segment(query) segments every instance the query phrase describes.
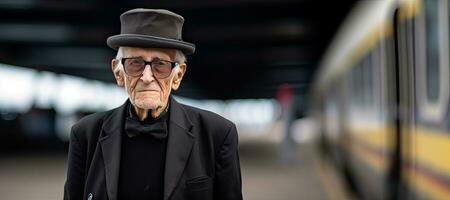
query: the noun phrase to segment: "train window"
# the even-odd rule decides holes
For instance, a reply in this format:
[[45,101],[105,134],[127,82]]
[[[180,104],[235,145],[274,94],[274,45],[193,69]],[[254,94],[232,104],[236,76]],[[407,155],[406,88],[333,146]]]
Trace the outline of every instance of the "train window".
[[354,76],[354,81],[353,85],[355,89],[354,90],[353,96],[355,100],[355,107],[358,108],[360,107],[360,97],[359,93],[361,84],[360,77],[360,66],[358,63],[354,69],[353,78]]
[[361,92],[362,105],[363,107],[361,108],[365,110],[367,107],[367,71],[367,59],[366,57],[362,60],[361,64],[360,69],[361,67],[361,76],[360,74],[361,81],[360,85],[362,89],[361,89],[360,93]]
[[[348,82],[348,86],[346,87],[350,88],[346,91],[348,91],[347,94],[348,95],[351,97],[352,97],[355,91],[355,83],[354,70],[351,70],[348,76],[349,76]],[[349,105],[354,105],[355,103],[355,99],[353,98],[347,98],[349,101]],[[348,107],[351,108],[353,107]]]
[[416,67],[417,95],[418,111],[422,119],[429,121],[440,122],[443,118],[447,109],[449,101],[449,46],[448,42],[449,36],[448,25],[448,1],[444,0],[425,0],[422,12],[418,17],[416,21],[415,32]]
[[366,106],[370,107],[371,110],[374,103],[374,95],[373,97],[374,87],[373,79],[374,73],[373,68],[375,67],[373,61],[373,52],[372,52],[366,57],[365,61],[366,60],[365,64],[366,68],[365,73],[366,73],[365,77],[366,81],[365,79],[366,85],[365,83],[366,88],[365,90]]
[[357,100],[358,109],[361,110],[359,109],[363,108],[364,102],[364,94],[363,96],[364,90],[364,71],[363,66],[364,68],[363,62],[361,62],[356,66],[356,70],[355,77],[357,81],[355,85],[356,89],[355,93],[355,97]]
[[349,76],[350,77],[349,82],[349,86],[350,90],[348,90],[347,95],[349,95],[349,107],[351,111],[352,115],[359,107],[359,95],[358,97],[359,89],[358,85],[359,83],[359,73],[358,64],[356,64],[351,70]]
[[426,38],[425,36],[426,44],[426,68],[425,72],[426,80],[426,95],[429,100],[435,102],[437,101],[439,93],[439,51],[438,18],[438,14],[437,10],[438,8],[438,4],[437,0],[429,0],[424,2],[425,4],[425,22]]
[[350,114],[351,118],[355,118],[360,115],[360,111],[362,106],[362,100],[363,95],[361,95],[362,89],[362,83],[363,79],[361,75],[362,72],[361,67],[362,67],[361,62],[357,62],[352,68],[349,75],[348,86],[351,89],[347,91],[348,98],[347,96],[348,101],[349,99],[348,107],[350,111],[349,115]]
[[352,74],[351,74],[353,82],[352,83],[352,98],[354,103],[354,107],[359,107],[359,87],[360,82],[359,79],[359,65],[356,65],[352,70]]
[[374,50],[372,56],[372,66],[373,66],[371,70],[372,74],[371,79],[372,77],[372,85],[373,83],[372,89],[371,96],[374,113],[376,113],[378,119],[380,116],[380,110],[381,85],[380,87],[381,81],[380,77],[381,69],[381,62],[382,64],[381,57],[381,52],[380,54],[381,48],[381,44],[378,44]]
[[346,75],[345,82],[344,88],[345,87],[346,87],[345,91],[346,91],[345,95],[347,95],[345,99],[346,99],[346,107],[348,108],[349,112],[348,114],[351,116],[354,108],[351,106],[354,105],[354,98],[352,98],[354,91],[354,80],[353,71],[352,69],[348,75]]

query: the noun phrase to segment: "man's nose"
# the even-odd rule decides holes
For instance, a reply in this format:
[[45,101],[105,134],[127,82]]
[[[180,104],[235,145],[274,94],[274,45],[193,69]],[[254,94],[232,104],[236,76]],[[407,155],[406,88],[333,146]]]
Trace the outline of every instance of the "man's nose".
[[143,73],[140,79],[145,83],[149,83],[154,80],[154,77],[151,70],[151,66],[150,65],[146,65],[144,69]]

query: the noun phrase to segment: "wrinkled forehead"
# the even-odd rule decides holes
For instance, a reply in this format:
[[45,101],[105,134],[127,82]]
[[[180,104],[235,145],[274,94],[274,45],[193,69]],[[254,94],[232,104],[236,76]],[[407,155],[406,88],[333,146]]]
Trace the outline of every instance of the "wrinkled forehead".
[[158,48],[152,48],[132,47],[121,47],[123,55],[123,57],[142,57],[146,59],[150,60],[156,57],[159,58],[164,59],[171,60],[175,58],[176,50],[172,49]]

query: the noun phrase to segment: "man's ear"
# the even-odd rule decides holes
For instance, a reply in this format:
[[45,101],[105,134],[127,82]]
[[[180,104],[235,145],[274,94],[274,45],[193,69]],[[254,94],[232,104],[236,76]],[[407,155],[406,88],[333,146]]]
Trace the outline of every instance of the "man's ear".
[[120,61],[116,59],[112,59],[111,64],[112,70],[118,86],[123,87],[124,85],[124,77],[122,71],[123,70],[117,70],[118,66],[119,68],[119,63]]
[[172,88],[173,90],[177,90],[179,87],[181,83],[183,77],[186,71],[187,65],[184,63],[179,65],[179,69],[176,73],[173,79],[172,84]]

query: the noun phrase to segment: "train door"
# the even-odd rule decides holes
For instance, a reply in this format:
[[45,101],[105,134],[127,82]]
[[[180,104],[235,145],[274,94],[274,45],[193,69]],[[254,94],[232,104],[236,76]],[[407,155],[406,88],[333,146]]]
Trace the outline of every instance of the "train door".
[[388,30],[391,27],[377,27],[377,33],[382,35],[377,42],[348,75],[347,82],[348,98],[347,102],[348,118],[345,126],[348,133],[348,138],[347,147],[350,154],[347,160],[349,164],[350,170],[359,194],[364,199],[390,199],[392,194],[391,188],[397,184],[390,178],[394,175],[391,174],[396,145],[395,115],[396,105],[396,74],[393,53],[393,39]]
[[403,106],[400,117],[402,129],[401,134],[401,157],[401,178],[402,184],[401,199],[450,199],[450,159],[447,154],[450,150],[449,115],[449,27],[449,4],[447,0],[425,0],[423,1],[412,1],[400,10],[397,20],[397,33],[399,53],[399,63],[402,74],[401,88],[403,92],[400,101]]

